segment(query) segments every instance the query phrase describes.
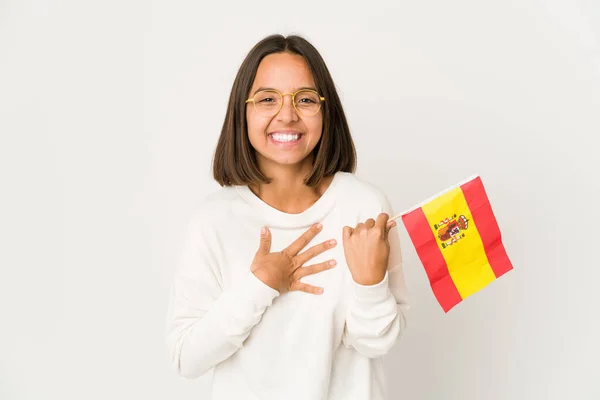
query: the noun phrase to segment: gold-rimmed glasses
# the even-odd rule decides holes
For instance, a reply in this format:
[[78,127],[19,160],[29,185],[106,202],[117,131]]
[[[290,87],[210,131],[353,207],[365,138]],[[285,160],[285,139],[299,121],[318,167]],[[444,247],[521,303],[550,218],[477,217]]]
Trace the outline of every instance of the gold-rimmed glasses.
[[287,95],[292,96],[292,104],[297,113],[301,116],[308,117],[312,116],[318,113],[325,98],[321,96],[315,90],[307,89],[303,89],[299,90],[294,93],[282,93],[274,89],[264,89],[255,93],[254,97],[246,100],[246,103],[252,102],[257,113],[262,116],[267,117],[275,116],[281,109],[283,105],[283,97]]

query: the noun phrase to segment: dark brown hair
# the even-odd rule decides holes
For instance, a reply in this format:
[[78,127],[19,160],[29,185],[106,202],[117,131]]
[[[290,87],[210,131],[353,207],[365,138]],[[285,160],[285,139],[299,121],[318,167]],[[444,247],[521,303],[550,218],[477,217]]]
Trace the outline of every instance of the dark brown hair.
[[322,135],[313,152],[313,169],[304,182],[309,186],[314,187],[320,184],[322,177],[332,175],[339,171],[354,172],[356,167],[356,151],[344,112],[332,78],[324,61],[315,47],[302,37],[293,35],[286,37],[279,35],[271,35],[258,42],[249,52],[239,69],[233,84],[224,121],[213,158],[213,177],[222,186],[245,185],[271,182],[260,171],[257,165],[255,151],[248,138],[245,108],[245,102],[253,84],[259,64],[264,57],[271,54],[286,52],[302,56],[306,61],[313,76],[317,91],[326,99],[322,106],[323,120]]

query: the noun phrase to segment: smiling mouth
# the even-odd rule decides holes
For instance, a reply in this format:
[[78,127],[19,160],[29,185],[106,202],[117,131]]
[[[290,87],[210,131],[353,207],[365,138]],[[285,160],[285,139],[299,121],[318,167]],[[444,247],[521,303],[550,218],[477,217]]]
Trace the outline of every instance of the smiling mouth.
[[279,143],[293,143],[298,141],[302,138],[303,134],[299,133],[273,133],[268,135],[269,138],[273,141]]

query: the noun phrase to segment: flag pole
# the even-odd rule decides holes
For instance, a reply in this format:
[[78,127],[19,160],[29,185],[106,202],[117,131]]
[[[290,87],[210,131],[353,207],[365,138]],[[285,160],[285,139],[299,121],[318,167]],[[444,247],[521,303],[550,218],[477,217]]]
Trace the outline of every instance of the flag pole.
[[388,223],[393,221],[399,218],[403,215],[407,213],[407,211],[403,211],[405,212],[400,213],[393,217],[388,220]]
[[453,185],[438,193],[428,199],[423,201],[416,205],[399,213],[393,217],[388,220],[388,223],[393,221],[408,213],[413,211],[421,207],[425,204],[457,187],[464,185],[466,183],[479,177],[479,174],[474,174],[468,178],[458,183]]

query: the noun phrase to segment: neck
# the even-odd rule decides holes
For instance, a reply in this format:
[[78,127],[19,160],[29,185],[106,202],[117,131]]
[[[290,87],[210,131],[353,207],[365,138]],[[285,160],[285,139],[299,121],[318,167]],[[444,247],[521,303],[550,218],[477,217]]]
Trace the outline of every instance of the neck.
[[253,185],[249,186],[252,191],[262,200],[271,206],[283,212],[294,214],[300,213],[306,210],[319,199],[329,185],[332,177],[325,177],[319,186],[313,188],[304,184],[304,180],[308,175],[312,168],[312,160],[304,160],[309,162],[303,162],[297,165],[275,165],[269,166],[259,162],[259,167],[265,176],[271,179],[271,183],[267,184]]

